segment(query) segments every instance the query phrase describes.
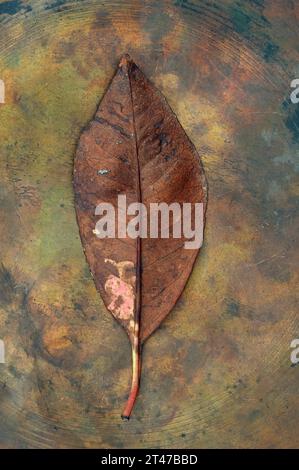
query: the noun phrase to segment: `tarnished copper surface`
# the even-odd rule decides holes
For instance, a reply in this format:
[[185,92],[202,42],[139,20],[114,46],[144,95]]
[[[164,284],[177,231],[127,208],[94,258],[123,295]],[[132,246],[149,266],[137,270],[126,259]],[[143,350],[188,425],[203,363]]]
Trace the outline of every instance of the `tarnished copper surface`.
[[[0,2],[0,77],[5,83],[5,104],[0,104],[0,255],[0,338],[5,342],[6,364],[0,364],[0,447],[181,447],[298,447],[298,367],[290,363],[291,341],[298,336],[298,251],[297,247],[298,107],[290,101],[291,82],[298,74],[299,3],[285,0],[143,1],[65,1],[25,0],[21,2]],[[82,248],[74,209],[73,160],[82,130],[93,117],[124,52],[128,52],[147,77],[161,91],[201,156],[209,186],[209,200],[204,245],[179,302],[144,346],[143,378],[132,420],[123,423],[118,416],[130,389],[130,346],[121,326],[110,316],[95,287]]]

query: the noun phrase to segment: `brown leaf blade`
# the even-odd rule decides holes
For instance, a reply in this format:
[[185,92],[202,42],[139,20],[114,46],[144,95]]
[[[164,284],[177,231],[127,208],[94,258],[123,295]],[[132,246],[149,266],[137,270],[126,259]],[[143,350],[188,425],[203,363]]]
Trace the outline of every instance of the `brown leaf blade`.
[[[151,203],[202,203],[206,206],[207,195],[206,182],[199,156],[164,98],[129,57],[124,56],[94,118],[81,135],[74,163],[74,178],[75,206],[82,244],[97,288],[107,308],[127,332],[132,346],[132,387],[128,402],[123,414],[123,418],[129,418],[138,392],[141,372],[141,345],[158,327],[177,301],[187,281],[199,250],[184,248],[185,238],[130,238],[126,236],[98,239],[95,233],[95,227],[99,216],[94,213],[99,203],[110,203],[116,209],[119,195],[125,195],[127,204],[142,202],[149,211]],[[126,223],[131,219],[124,211]]]

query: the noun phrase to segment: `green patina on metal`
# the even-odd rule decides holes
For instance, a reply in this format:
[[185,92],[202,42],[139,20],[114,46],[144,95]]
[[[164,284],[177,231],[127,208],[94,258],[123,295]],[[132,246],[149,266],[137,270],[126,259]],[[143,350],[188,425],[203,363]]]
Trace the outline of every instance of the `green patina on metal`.
[[[10,2],[12,10],[0,8],[0,77],[6,84],[6,103],[0,106],[0,156],[1,176],[0,199],[1,252],[0,287],[0,337],[5,343],[6,363],[0,365],[0,446],[25,447],[298,447],[298,422],[295,411],[298,403],[298,370],[290,364],[290,342],[298,336],[295,253],[297,202],[298,108],[289,101],[290,83],[298,74],[298,6],[284,1],[242,2],[230,0],[209,2],[89,1],[52,3],[41,1]],[[72,184],[73,157],[80,133],[92,117],[122,54],[128,52],[166,97],[202,158],[210,187],[205,244],[187,287],[173,312],[145,347],[141,392],[132,421],[120,424],[118,411],[126,398],[130,375],[129,344],[117,325],[109,318],[92,282],[82,251],[75,217]]]

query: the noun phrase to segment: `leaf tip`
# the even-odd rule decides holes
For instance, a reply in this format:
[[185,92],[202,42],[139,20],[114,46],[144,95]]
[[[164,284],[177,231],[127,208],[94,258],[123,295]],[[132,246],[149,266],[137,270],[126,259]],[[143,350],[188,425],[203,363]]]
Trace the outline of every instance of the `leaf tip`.
[[122,67],[127,67],[133,62],[129,54],[127,53],[126,53],[122,55],[119,65],[120,69]]

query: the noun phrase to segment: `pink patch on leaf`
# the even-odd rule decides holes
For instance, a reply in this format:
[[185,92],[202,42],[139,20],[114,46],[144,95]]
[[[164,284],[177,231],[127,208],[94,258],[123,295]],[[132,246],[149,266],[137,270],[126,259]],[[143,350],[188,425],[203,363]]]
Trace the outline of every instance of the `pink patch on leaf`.
[[109,310],[117,317],[124,320],[127,320],[133,317],[134,309],[134,294],[132,286],[128,284],[119,278],[113,275],[110,275],[107,280],[105,284],[105,289],[107,293],[111,296],[111,302],[108,306]]

